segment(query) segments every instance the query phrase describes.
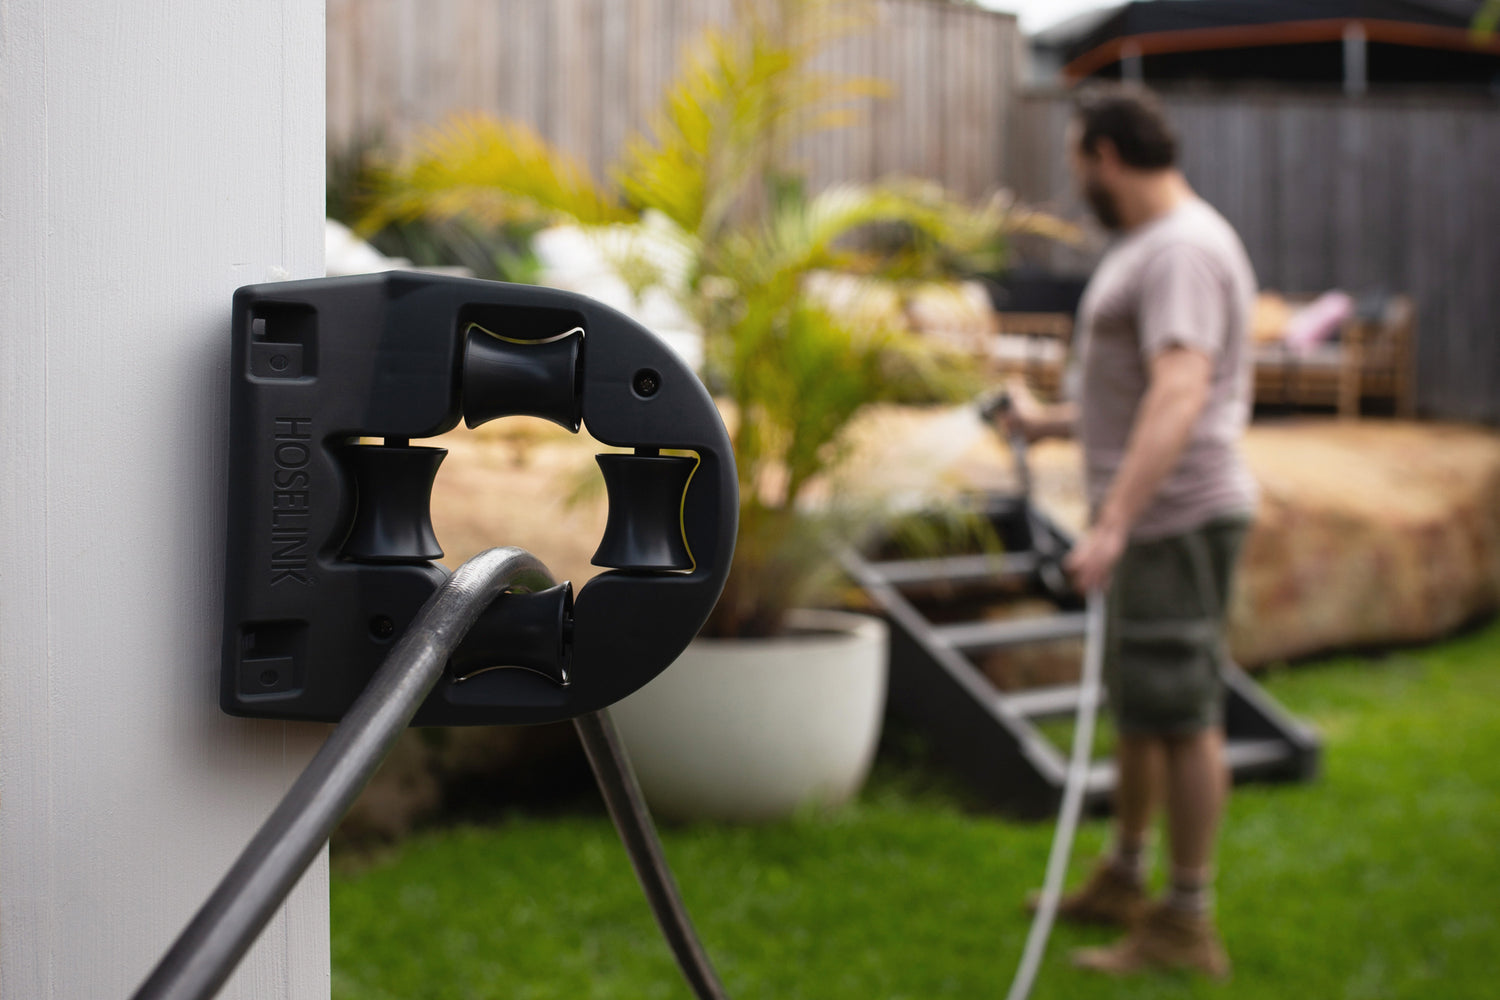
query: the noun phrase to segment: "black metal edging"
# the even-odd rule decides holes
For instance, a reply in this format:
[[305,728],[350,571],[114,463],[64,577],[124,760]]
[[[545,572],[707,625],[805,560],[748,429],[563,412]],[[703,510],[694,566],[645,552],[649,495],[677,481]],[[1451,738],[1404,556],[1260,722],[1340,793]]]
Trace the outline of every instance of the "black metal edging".
[[[950,764],[995,801],[1019,813],[1040,816],[1056,808],[1066,770],[1064,758],[1030,721],[1009,707],[962,654],[948,645],[931,639],[932,625],[883,575],[851,549],[839,552],[840,563],[856,584],[870,596],[892,622],[888,706],[914,719],[942,717],[946,724],[928,731],[936,746]],[[937,664],[941,674],[911,669],[920,660]],[[1001,768],[996,762],[1018,758],[1025,762],[1022,768]]]
[[[1063,787],[1066,765],[1062,755],[1037,727],[1036,720],[1071,715],[1078,705],[1077,685],[1062,685],[1021,692],[997,692],[965,653],[1080,635],[1083,616],[1065,611],[1035,619],[934,624],[905,596],[902,586],[948,580],[968,583],[1014,576],[1028,569],[1039,572],[1048,559],[1033,551],[906,560],[868,560],[848,549],[839,555],[844,569],[892,623],[889,707],[920,725],[951,766],[999,806],[1024,815],[1040,815],[1055,809]],[[1312,728],[1289,714],[1239,668],[1230,666],[1225,677],[1226,757],[1236,780],[1311,780],[1320,768],[1321,740]],[[1093,810],[1108,806],[1114,779],[1113,761],[1098,761],[1090,771],[1086,805]],[[1045,536],[1050,549],[1066,550],[1069,540],[1050,519],[1030,505],[1020,507],[1032,536]],[[993,495],[986,509],[994,516],[1002,509]]]
[[1290,713],[1241,668],[1231,664],[1225,672],[1226,693],[1225,720],[1226,732],[1231,726],[1237,731],[1258,739],[1278,739],[1290,749],[1289,760],[1278,767],[1265,769],[1268,776],[1300,781],[1314,780],[1320,774],[1322,765],[1322,739],[1313,727]]

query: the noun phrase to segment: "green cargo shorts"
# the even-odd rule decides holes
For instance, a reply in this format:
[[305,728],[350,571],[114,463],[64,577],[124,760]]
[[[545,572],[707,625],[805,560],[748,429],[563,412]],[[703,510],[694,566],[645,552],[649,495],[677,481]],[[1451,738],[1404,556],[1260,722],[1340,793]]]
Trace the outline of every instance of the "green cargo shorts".
[[1227,646],[1224,638],[1228,602],[1240,550],[1249,526],[1248,516],[1218,518],[1186,533],[1129,544],[1116,567],[1108,594],[1104,674],[1112,712],[1118,732],[1154,736],[1185,735],[1222,724]]

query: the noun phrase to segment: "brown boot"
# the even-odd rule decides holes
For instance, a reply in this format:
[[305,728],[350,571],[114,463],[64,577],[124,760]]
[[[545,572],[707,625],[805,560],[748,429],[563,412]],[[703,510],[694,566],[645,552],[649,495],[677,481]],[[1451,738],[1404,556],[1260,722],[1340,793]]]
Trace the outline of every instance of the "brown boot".
[[1078,950],[1073,955],[1073,963],[1078,967],[1118,976],[1154,969],[1183,969],[1202,973],[1222,981],[1230,976],[1231,964],[1212,922],[1207,915],[1190,913],[1157,903],[1146,910],[1140,920],[1125,937],[1111,946]]
[[[1060,898],[1057,913],[1058,919],[1071,923],[1129,927],[1138,919],[1146,904],[1144,889],[1138,882],[1121,873],[1106,860],[1097,865],[1089,879],[1079,889]],[[1032,893],[1027,901],[1027,909],[1034,914],[1040,903],[1040,893]]]

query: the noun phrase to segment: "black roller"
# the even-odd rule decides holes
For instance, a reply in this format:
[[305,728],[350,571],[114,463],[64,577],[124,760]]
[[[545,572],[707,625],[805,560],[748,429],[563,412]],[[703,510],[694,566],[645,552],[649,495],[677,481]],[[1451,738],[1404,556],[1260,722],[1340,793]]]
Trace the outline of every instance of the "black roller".
[[[505,593],[498,597],[481,615],[450,663],[451,674],[460,681],[489,669],[505,667],[527,669],[543,675],[560,685],[569,683],[573,594],[570,581],[533,593]],[[505,651],[502,660],[493,655],[496,650]]]
[[448,451],[440,448],[387,445],[348,445],[339,454],[355,482],[355,512],[352,527],[339,553],[346,559],[371,563],[416,563],[437,560],[443,556],[430,520],[430,495],[435,476]]
[[583,333],[581,329],[555,340],[541,342],[505,340],[474,325],[466,334],[462,374],[462,410],[466,425],[472,428],[497,417],[517,415],[539,416],[576,432],[581,425],[581,400],[579,370]]
[[694,563],[683,536],[682,515],[685,490],[698,461],[693,458],[620,454],[596,455],[606,485],[609,503],[608,518],[604,534],[591,563],[617,569],[660,571],[693,569]]

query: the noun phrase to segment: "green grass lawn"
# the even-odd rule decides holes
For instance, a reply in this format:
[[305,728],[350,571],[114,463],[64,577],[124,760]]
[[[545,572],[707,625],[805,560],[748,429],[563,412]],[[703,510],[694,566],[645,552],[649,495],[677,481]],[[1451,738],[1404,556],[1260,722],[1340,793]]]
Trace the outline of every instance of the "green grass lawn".
[[[1326,775],[1313,785],[1242,787],[1233,799],[1222,848],[1218,915],[1237,970],[1230,985],[1216,986],[1184,976],[1160,976],[1122,983],[1095,979],[1068,967],[1068,949],[1109,939],[1107,933],[1058,928],[1035,994],[1039,997],[1479,998],[1500,993],[1500,624],[1449,643],[1375,659],[1347,658],[1276,673],[1266,685],[1286,706],[1317,724],[1326,739]],[[758,829],[707,827],[664,830],[666,849],[704,940],[732,996],[739,998],[977,998],[1004,995],[1028,927],[1018,902],[1040,878],[1051,832],[1048,824],[1018,824],[975,811],[932,769],[892,761],[884,759],[863,799],[847,810]],[[689,997],[649,916],[612,828],[601,813],[424,832],[378,858],[337,858],[332,897],[334,997],[340,1000]],[[1102,847],[1106,824],[1094,821],[1080,833],[1073,871],[1080,873]]]

